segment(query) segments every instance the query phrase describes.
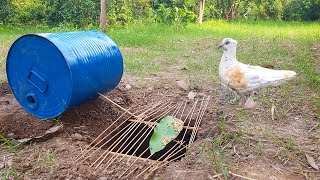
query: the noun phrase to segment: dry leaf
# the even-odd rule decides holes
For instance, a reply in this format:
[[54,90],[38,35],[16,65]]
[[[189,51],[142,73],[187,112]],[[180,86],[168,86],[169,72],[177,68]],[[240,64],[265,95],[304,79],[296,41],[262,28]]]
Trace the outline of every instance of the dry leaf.
[[189,85],[183,80],[179,80],[181,81],[177,81],[178,86],[184,90],[187,91],[189,89]]
[[133,87],[129,84],[126,84],[125,87],[126,90],[128,90],[132,88]]
[[315,161],[313,157],[306,154],[305,155],[310,166],[317,170],[319,170],[319,168],[317,164],[316,165]]
[[192,100],[197,96],[197,93],[192,91],[191,90],[188,94],[188,98]]
[[60,126],[56,126],[49,129],[42,135],[30,138],[21,139],[17,140],[18,142],[22,143],[26,143],[32,140],[36,139],[38,140],[47,136],[50,134],[52,134],[60,130],[63,126],[64,125],[58,125]]
[[247,100],[244,105],[246,109],[247,108],[251,109],[255,107],[256,103],[257,102],[254,102],[251,96],[250,96]]
[[25,143],[30,141],[31,140],[33,139],[31,138],[26,138],[17,140],[19,143]]
[[271,115],[273,122],[275,119],[275,110],[276,108],[274,104],[272,104],[271,111]]
[[52,127],[46,131],[44,135],[47,134],[55,133],[56,132],[62,128],[64,126],[60,125],[58,126]]

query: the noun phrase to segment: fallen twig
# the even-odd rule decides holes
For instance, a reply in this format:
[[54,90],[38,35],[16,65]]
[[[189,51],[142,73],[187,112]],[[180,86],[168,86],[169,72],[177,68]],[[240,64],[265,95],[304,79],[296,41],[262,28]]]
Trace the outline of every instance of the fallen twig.
[[133,113],[130,112],[126,109],[116,103],[107,97],[102,94],[98,92],[99,95],[110,102],[111,103],[113,104],[122,110],[129,114],[137,119],[138,119],[138,116],[137,116]]
[[213,179],[219,177],[223,175],[222,173],[218,174],[217,174],[213,176],[208,175],[208,178],[211,180],[215,180]]
[[320,124],[318,123],[310,129],[309,132],[311,132]]
[[280,170],[280,169],[276,167],[270,163],[269,163],[271,166],[272,167],[276,170],[281,174],[283,175],[283,174]]
[[248,180],[256,180],[248,177],[247,177],[234,173],[230,171],[229,170],[229,174],[233,176],[237,177]]

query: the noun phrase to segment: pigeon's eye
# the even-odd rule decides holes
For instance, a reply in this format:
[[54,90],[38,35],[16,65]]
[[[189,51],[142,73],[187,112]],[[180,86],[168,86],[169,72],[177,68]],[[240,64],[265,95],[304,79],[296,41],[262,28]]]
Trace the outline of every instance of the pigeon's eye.
[[226,41],[225,43],[226,45],[230,44],[230,41]]

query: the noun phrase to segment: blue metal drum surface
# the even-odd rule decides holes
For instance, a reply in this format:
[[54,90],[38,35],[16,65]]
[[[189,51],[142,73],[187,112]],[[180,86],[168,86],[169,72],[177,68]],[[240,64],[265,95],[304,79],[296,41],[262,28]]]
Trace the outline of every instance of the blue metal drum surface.
[[25,35],[17,39],[10,48],[7,58],[6,66],[7,78],[12,91],[17,100],[26,111],[35,116],[41,118],[53,118],[58,116],[66,110],[90,100],[98,97],[97,92],[104,93],[109,91],[115,88],[121,80],[123,72],[123,59],[120,51],[117,45],[104,33],[97,31],[82,31],[78,32],[71,32],[32,34]]

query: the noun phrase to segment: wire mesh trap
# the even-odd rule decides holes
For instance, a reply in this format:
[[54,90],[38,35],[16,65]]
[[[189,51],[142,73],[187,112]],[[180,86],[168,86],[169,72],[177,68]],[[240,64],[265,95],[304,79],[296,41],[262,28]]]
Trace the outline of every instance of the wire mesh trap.
[[[189,102],[187,101],[178,103],[168,102],[160,102],[142,107],[134,112],[131,110],[134,108],[125,109],[110,100],[106,97],[100,94],[101,97],[111,102],[124,111],[124,112],[87,147],[75,158],[74,163],[86,163],[94,170],[116,169],[115,173],[111,173],[119,179],[136,178],[148,177],[158,169],[167,165],[171,162],[178,160],[185,156],[187,150],[190,144],[194,142],[197,133],[211,97],[204,96],[200,99]],[[155,126],[160,122],[160,120],[169,115],[179,118],[184,124],[180,133],[176,138],[166,145],[166,147],[160,151],[153,154],[150,153],[149,142]]]

